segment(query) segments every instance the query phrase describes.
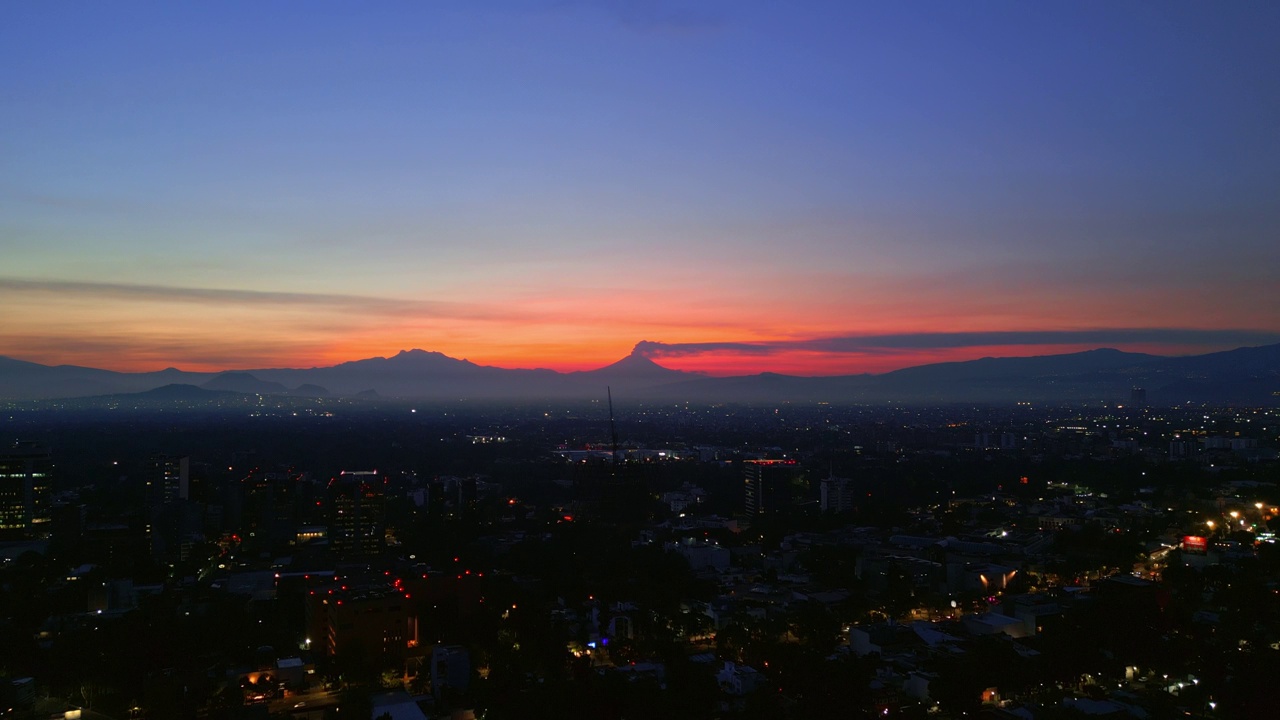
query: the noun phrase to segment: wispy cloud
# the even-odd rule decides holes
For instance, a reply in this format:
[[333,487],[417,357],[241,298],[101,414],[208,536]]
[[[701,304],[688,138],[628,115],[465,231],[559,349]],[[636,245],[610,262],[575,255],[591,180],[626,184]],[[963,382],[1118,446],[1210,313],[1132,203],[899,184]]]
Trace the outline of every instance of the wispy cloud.
[[512,309],[457,302],[414,300],[330,293],[307,293],[218,288],[181,287],[143,284],[8,278],[0,277],[0,291],[55,294],[61,297],[75,297],[192,304],[293,307],[303,307],[379,315],[454,318],[472,320],[507,320],[520,319],[521,313]]
[[963,332],[944,333],[934,332],[845,336],[795,340],[751,342],[671,343],[640,341],[632,353],[648,357],[677,357],[707,354],[768,355],[786,352],[800,352],[868,354],[900,350],[927,350],[1005,346],[1102,345],[1151,345],[1176,347],[1197,346],[1241,346],[1280,343],[1280,332],[1243,329],[1144,328],[1117,329]]
[[302,341],[259,339],[251,344],[230,343],[218,344],[203,337],[191,338],[157,335],[140,338],[136,336],[106,333],[84,336],[51,336],[0,332],[0,347],[5,355],[48,364],[68,364],[96,367],[110,366],[121,358],[130,359],[128,370],[154,370],[168,366],[197,371],[220,371],[225,369],[273,366],[282,357],[307,357],[322,353],[324,344]]

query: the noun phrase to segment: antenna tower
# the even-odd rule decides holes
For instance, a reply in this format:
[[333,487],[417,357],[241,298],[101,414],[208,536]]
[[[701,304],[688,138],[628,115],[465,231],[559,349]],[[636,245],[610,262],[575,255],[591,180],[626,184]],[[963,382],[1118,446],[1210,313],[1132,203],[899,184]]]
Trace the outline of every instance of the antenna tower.
[[609,417],[610,428],[612,447],[612,461],[615,466],[618,462],[618,437],[614,417],[611,394],[611,386],[607,386]]

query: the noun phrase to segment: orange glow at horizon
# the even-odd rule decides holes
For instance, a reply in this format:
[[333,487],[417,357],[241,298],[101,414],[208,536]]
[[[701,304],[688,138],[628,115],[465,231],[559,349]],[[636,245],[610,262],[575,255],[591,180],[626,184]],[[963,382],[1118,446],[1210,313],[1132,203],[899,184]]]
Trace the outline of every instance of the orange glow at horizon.
[[[523,353],[503,353],[500,347],[490,346],[485,354],[470,353],[446,347],[419,347],[402,343],[387,348],[358,346],[327,347],[314,354],[292,355],[285,352],[276,355],[252,354],[237,363],[230,359],[178,362],[144,351],[128,356],[115,356],[110,363],[98,352],[49,355],[29,354],[18,359],[50,365],[69,364],[126,372],[150,372],[173,366],[188,372],[215,372],[258,369],[323,367],[376,357],[392,357],[401,351],[418,349],[481,365],[512,369],[544,368],[562,372],[595,370],[621,360],[631,353],[631,346],[613,343],[594,346],[556,345],[550,347],[522,348]],[[757,354],[721,352],[663,356],[659,354],[649,358],[662,367],[714,376],[751,375],[766,372],[797,376],[820,376],[878,374],[926,364],[967,361],[987,357],[1025,357],[1071,353],[1096,349],[1097,345],[1011,345],[841,353],[788,350]],[[1183,347],[1127,345],[1122,350],[1167,356],[1196,354],[1208,351],[1201,347]]]
[[[194,290],[86,283],[78,286],[0,285],[0,302],[8,311],[0,331],[0,355],[50,365],[69,364],[128,372],[154,371],[172,367],[194,372],[321,367],[419,349],[501,368],[545,368],[564,372],[597,369],[627,357],[640,340],[670,345],[746,344],[749,349],[773,344],[772,352],[712,351],[680,355],[681,347],[660,348],[650,359],[665,367],[722,376],[772,372],[793,375],[844,375],[885,372],[915,365],[982,358],[1060,354],[1106,346],[1158,355],[1196,354],[1235,347],[1203,341],[1201,345],[1133,342],[1030,344],[920,348],[870,347],[844,353],[797,348],[823,346],[822,338],[891,335],[982,333],[1080,329],[1051,292],[1001,310],[976,289],[954,294],[945,284],[927,291],[908,288],[874,297],[865,289],[839,297],[833,292],[817,305],[787,295],[742,297],[740,284],[724,297],[715,297],[705,285],[687,292],[674,288],[622,291],[583,289],[486,297],[485,301],[437,303],[429,300],[297,293],[257,293],[235,290]],[[1118,327],[1147,327],[1143,319],[1157,316],[1143,303],[1114,304],[1109,313],[1101,298],[1091,298],[1085,317],[1106,317]],[[1237,318],[1242,327],[1268,328],[1265,308],[1244,301]],[[1217,327],[1211,311],[1192,307],[1179,316],[1191,327]]]

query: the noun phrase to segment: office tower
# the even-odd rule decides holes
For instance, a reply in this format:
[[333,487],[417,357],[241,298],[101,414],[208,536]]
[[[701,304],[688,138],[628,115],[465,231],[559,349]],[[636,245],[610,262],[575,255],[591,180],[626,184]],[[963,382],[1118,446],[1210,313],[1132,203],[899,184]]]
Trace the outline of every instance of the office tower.
[[800,479],[799,468],[795,460],[748,460],[743,463],[744,489],[744,510],[748,516],[754,517],[774,514],[791,506],[793,497],[792,485]]
[[148,502],[154,505],[161,505],[179,500],[188,500],[190,493],[189,457],[182,457],[158,455],[152,457],[146,481],[146,490]]
[[287,469],[280,471],[266,471],[256,468],[239,482],[240,529],[242,537],[250,546],[260,551],[281,552],[296,539],[298,506],[301,499],[299,490],[304,478],[299,474]]
[[144,531],[153,559],[162,562],[174,562],[185,558],[194,544],[194,532],[199,526],[198,516],[189,505],[190,488],[189,457],[183,456],[154,455],[150,459],[145,475],[146,521]]
[[328,488],[330,515],[329,539],[331,547],[338,556],[346,558],[377,556],[385,547],[385,488],[387,480],[374,471],[344,471],[330,481]]
[[12,538],[29,538],[38,536],[47,530],[51,511],[50,499],[51,487],[52,456],[48,448],[32,443],[21,442],[0,451],[0,535]]
[[820,507],[823,512],[841,513],[853,511],[853,481],[848,478],[841,478],[832,476],[820,480]]

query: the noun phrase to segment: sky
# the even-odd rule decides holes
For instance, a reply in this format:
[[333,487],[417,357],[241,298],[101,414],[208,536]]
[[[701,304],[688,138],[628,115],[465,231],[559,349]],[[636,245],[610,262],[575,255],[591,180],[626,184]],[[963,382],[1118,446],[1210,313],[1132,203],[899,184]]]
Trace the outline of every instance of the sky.
[[657,2],[210,2],[206,3],[0,3],[0,356],[126,370],[312,367],[420,348],[502,367],[593,368],[637,352],[668,366],[723,375],[769,371],[808,375],[878,372],[930,362],[1111,347],[1173,356],[1280,342],[1280,9],[1275,2]]

